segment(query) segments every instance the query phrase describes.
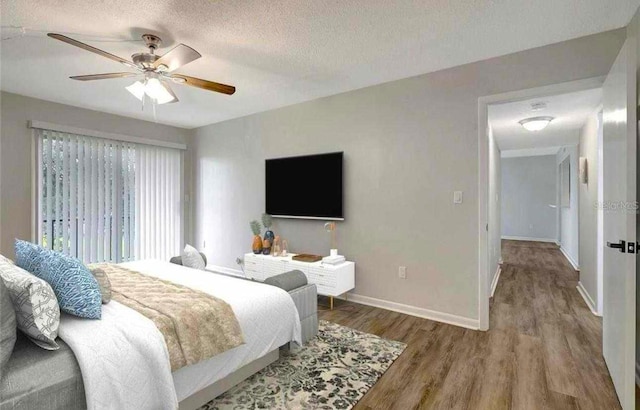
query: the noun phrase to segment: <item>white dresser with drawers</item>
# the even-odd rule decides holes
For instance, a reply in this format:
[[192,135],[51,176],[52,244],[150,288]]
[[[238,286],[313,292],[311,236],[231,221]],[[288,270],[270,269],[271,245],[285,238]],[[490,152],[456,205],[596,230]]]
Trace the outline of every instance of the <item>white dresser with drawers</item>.
[[337,265],[325,264],[320,261],[311,263],[303,262],[292,260],[293,253],[285,257],[275,257],[267,255],[249,253],[244,255],[244,272],[247,277],[261,281],[263,281],[269,277],[292,270],[300,270],[305,274],[309,283],[317,284],[318,294],[330,297],[331,305],[333,305],[333,297],[344,294],[355,288],[355,263],[347,261]]

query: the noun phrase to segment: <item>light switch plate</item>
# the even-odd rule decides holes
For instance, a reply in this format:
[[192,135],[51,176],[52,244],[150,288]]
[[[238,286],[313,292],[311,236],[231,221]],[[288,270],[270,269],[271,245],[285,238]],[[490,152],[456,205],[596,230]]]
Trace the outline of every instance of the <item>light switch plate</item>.
[[463,203],[463,192],[461,191],[454,191],[454,198],[453,200],[454,204],[459,204]]

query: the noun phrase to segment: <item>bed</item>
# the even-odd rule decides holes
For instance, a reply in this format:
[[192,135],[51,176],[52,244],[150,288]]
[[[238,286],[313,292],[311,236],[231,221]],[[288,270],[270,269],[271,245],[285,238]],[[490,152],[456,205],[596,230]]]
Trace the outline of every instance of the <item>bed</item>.
[[80,369],[72,351],[64,341],[58,340],[60,348],[54,351],[47,351],[37,346],[19,331],[12,355],[4,368],[4,374],[0,382],[0,409],[7,410],[16,408],[23,409],[53,409],[78,410],[85,409],[87,404]]
[[[60,392],[59,403],[50,408],[137,408],[191,409],[196,408],[277,359],[279,348],[293,341],[301,343],[300,317],[291,295],[279,288],[259,283],[193,269],[161,261],[141,261],[121,264],[123,267],[207,293],[223,300],[230,305],[237,318],[244,337],[244,344],[200,362],[171,372],[166,345],[162,336],[151,320],[115,301],[103,305],[102,319],[98,321],[87,320],[63,314],[59,330],[62,348],[47,357],[59,360],[49,368],[67,375],[59,384],[47,387],[52,391]],[[5,376],[1,383],[6,397],[2,397],[0,409],[33,408],[28,400],[47,396],[48,390],[28,397],[12,384],[14,379]],[[29,361],[30,351],[39,349],[20,340],[9,363],[20,364],[14,371]],[[38,356],[46,356],[51,352],[42,351]]]

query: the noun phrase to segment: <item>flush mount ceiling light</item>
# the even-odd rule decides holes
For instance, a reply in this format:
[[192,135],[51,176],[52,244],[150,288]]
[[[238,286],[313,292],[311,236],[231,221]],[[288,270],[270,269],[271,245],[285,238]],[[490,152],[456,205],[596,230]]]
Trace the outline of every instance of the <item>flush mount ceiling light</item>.
[[521,120],[519,123],[522,127],[529,131],[539,131],[547,127],[554,117],[546,116],[539,117],[534,117]]

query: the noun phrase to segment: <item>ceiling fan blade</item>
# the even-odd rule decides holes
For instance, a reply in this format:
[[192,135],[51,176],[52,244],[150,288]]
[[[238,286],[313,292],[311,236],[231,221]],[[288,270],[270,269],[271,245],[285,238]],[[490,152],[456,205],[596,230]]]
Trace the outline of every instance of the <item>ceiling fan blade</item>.
[[163,85],[166,90],[174,99],[171,101],[168,102],[170,103],[175,103],[179,101],[179,100],[176,95],[168,84],[163,82]]
[[115,73],[95,74],[91,75],[71,76],[70,78],[75,80],[84,81],[96,80],[109,79],[129,77],[140,75],[138,73],[124,72],[119,73]]
[[237,89],[233,86],[223,84],[200,79],[180,74],[174,74],[169,77],[175,79],[183,79],[176,82],[203,89],[230,95],[234,94]]
[[92,52],[120,63],[132,68],[139,69],[134,63],[112,54],[76,40],[66,36],[60,34],[54,33],[48,33],[47,35],[50,37],[88,51]]
[[201,57],[200,53],[190,47],[183,44],[179,44],[154,62],[153,67],[157,68],[162,65],[168,67],[163,72],[171,72]]

